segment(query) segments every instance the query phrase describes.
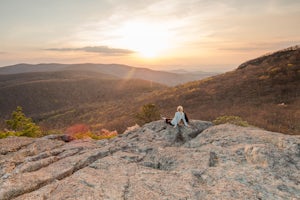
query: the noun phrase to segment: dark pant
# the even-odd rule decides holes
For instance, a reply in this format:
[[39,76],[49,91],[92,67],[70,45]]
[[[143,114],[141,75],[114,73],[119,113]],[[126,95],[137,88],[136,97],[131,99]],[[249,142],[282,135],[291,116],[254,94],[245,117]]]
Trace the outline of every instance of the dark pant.
[[165,119],[165,122],[168,124],[173,126],[172,122],[171,124],[172,119],[167,119],[169,118]]

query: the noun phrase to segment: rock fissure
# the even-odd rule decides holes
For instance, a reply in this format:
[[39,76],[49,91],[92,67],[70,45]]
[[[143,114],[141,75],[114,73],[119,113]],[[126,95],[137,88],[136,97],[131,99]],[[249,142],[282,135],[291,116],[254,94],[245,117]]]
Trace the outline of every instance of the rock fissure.
[[[30,186],[19,187],[13,188],[7,190],[2,193],[1,188],[0,191],[0,199],[4,199],[3,200],[17,197],[24,194],[37,190],[47,185],[52,183],[54,181],[58,180],[60,181],[70,176],[74,173],[94,162],[98,159],[100,159],[108,155],[108,151],[101,151],[89,156],[88,156],[83,159],[77,161],[74,165],[67,169],[65,169],[60,172],[58,172],[51,177],[44,179],[36,180],[36,182]],[[17,177],[20,172],[26,173],[34,171],[39,174],[39,171],[32,170],[26,170],[26,167],[25,170],[21,170],[17,172]],[[51,168],[51,164],[55,163],[53,162],[44,166],[38,167],[36,167],[40,169],[47,166]],[[76,156],[76,154],[72,154],[72,156]],[[70,149],[73,150],[75,149]],[[79,152],[81,151],[76,151]]]
[[123,192],[123,200],[130,200],[129,196],[130,188],[130,177],[128,177],[127,180],[126,184],[124,185]]
[[209,165],[208,163],[209,167],[215,167],[216,166],[218,162],[218,158],[216,153],[214,152],[210,152],[209,159]]
[[23,149],[25,149],[29,146],[35,143],[35,141],[32,141],[32,142],[21,145],[15,148],[11,148],[8,150],[1,148],[0,150],[0,154],[5,155],[9,154],[7,153],[12,153],[17,152]]

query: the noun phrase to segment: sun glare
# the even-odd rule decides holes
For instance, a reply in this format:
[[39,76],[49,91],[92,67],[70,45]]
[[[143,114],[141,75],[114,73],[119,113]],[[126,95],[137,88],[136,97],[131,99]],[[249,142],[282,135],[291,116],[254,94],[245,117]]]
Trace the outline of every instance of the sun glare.
[[141,57],[149,58],[153,58],[157,57],[167,49],[169,48],[170,33],[163,25],[138,22],[130,22],[122,26],[118,32],[122,38],[119,43],[127,48],[137,52]]

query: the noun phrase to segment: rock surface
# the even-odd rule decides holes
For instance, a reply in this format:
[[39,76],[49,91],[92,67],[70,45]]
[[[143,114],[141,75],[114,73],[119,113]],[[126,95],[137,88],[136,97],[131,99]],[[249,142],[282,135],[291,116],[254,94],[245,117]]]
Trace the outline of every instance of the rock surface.
[[100,141],[88,140],[73,141],[66,143],[53,137],[47,137],[38,139],[13,137],[0,140],[0,199],[15,199],[19,200],[34,199],[51,199],[55,200],[64,199],[155,199],[173,200],[189,199],[300,199],[300,136],[291,136],[266,131],[255,128],[243,128],[228,124],[215,126],[208,122],[193,120],[190,127],[180,127],[175,129],[161,121],[152,122],[113,139]]

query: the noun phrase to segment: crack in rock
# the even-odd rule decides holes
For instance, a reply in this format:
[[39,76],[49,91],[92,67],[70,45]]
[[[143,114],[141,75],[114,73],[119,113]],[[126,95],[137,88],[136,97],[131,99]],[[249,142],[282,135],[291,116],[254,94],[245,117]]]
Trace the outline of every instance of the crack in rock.
[[[77,171],[85,167],[99,159],[100,159],[109,155],[109,151],[102,150],[86,157],[82,156],[84,157],[84,159],[80,159],[77,161],[75,161],[74,165],[64,169],[61,171],[57,171],[53,174],[49,174],[44,177],[41,177],[39,171],[34,172],[33,176],[37,176],[37,178],[32,181],[30,184],[22,182],[21,182],[17,185],[14,186],[16,187],[8,187],[14,182],[13,177],[9,177],[7,181],[0,189],[0,199],[3,200],[11,199],[12,198],[37,190],[42,187],[51,183],[55,180],[61,180],[67,177],[68,177]],[[22,179],[20,178],[24,177],[26,181],[28,179],[32,180],[30,177],[30,173],[24,173],[25,177],[23,176],[18,176],[17,174],[17,178]],[[51,165],[47,166],[51,168]],[[47,168],[41,168],[43,169],[41,170],[45,169]],[[59,168],[55,169],[58,170]]]

